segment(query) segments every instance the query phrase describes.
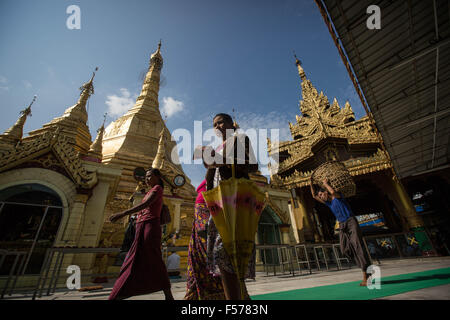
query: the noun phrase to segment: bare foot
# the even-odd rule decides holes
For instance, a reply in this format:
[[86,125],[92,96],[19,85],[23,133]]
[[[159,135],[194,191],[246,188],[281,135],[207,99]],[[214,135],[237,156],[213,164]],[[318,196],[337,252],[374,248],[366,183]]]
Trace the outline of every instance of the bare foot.
[[363,286],[367,286],[367,281],[363,281],[358,285]]

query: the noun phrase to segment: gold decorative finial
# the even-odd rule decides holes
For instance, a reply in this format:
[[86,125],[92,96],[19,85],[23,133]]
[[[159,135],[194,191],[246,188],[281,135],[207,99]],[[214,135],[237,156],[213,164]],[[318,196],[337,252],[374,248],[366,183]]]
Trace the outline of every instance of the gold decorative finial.
[[81,95],[85,95],[89,96],[95,93],[94,92],[93,80],[95,76],[97,70],[98,72],[98,67],[96,67],[91,78],[88,82],[83,84],[83,85],[78,89],[82,91]]
[[21,115],[27,116],[29,116],[27,115],[32,116],[31,112],[31,108],[32,104],[36,101],[37,95],[34,95],[33,99],[29,105],[28,107],[21,111],[20,112]]
[[32,104],[36,101],[37,96],[35,94],[33,98],[33,99],[27,108],[24,109],[20,111],[20,116],[19,118],[14,125],[7,130],[6,130],[2,136],[2,140],[9,141],[13,144],[17,144],[22,139],[23,133],[23,128],[27,117],[32,115],[31,114],[31,108]]
[[236,120],[235,111],[234,107],[233,109],[232,107],[232,114],[233,114],[232,118],[234,119],[233,124],[235,128],[235,129],[239,129],[240,128]]
[[97,72],[99,68],[97,67],[96,67],[93,73],[91,80],[92,81],[95,76],[96,70]]
[[104,126],[106,119],[107,113],[105,113],[103,122],[101,126],[97,131],[97,136],[94,141],[91,145],[88,152],[88,156],[90,157],[101,161],[102,159],[102,150],[103,137],[105,129]]
[[301,65],[302,64],[300,60],[297,57],[295,53],[295,50],[294,52],[294,56],[296,60],[296,64],[298,69],[299,74],[302,80],[306,80],[307,79],[304,71]]
[[296,65],[301,65],[301,61],[297,58],[295,51],[293,49],[294,56],[296,60]]
[[163,168],[164,162],[164,155],[165,151],[164,140],[165,128],[164,125],[160,133],[160,138],[159,140],[157,152],[154,159],[152,164],[152,168],[155,168],[160,170]]

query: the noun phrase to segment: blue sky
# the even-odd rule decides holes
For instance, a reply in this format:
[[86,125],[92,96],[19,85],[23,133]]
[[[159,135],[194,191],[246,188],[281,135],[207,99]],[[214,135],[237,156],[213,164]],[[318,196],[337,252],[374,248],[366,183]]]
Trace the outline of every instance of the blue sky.
[[[301,97],[300,82],[293,56],[293,49],[301,61],[308,77],[319,91],[323,90],[331,102],[335,96],[341,106],[349,99],[358,119],[365,114],[336,48],[313,0],[242,1],[232,0],[150,1],[138,0],[124,1],[2,0],[0,4],[0,104],[2,112],[0,127],[2,133],[17,120],[20,111],[29,104],[35,93],[38,97],[24,128],[25,133],[38,128],[61,114],[76,102],[80,92],[78,88],[89,79],[95,67],[99,67],[94,83],[95,93],[89,101],[89,126],[93,139],[103,119],[103,114],[108,111],[107,124],[116,119],[132,105],[141,89],[143,72],[147,71],[149,58],[162,38],[162,54],[164,59],[163,80],[159,97],[161,110],[178,110],[168,117],[167,125],[171,131],[181,127],[193,132],[194,120],[203,120],[205,130],[215,114],[221,112],[232,113],[230,109],[235,108],[238,122],[242,127],[279,128],[282,140],[289,139],[288,121],[295,122],[295,115],[300,113],[298,105]],[[81,10],[81,30],[68,30],[66,7],[77,4]],[[204,170],[202,165],[182,165],[195,187],[202,179]]]

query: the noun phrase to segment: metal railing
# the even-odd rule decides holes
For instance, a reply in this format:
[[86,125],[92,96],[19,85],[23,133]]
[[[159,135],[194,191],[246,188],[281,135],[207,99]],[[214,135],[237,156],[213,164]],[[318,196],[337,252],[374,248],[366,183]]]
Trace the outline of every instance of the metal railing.
[[[32,300],[36,300],[36,296],[42,297],[42,292],[47,288],[47,296],[55,292],[58,279],[59,279],[65,254],[95,254],[102,253],[106,254],[111,253],[119,253],[121,248],[95,248],[61,247],[52,247],[54,248],[47,249],[45,257],[37,283],[33,293]],[[92,274],[83,274],[83,276],[96,277],[114,276],[116,273]],[[55,259],[55,263],[53,266],[53,272],[47,285],[47,280],[50,272],[53,259]]]
[[[339,255],[337,247],[340,244],[334,243],[315,243],[313,244],[301,244],[289,245],[285,244],[275,245],[257,245],[255,249],[260,252],[258,265],[263,267],[268,276],[271,271],[275,277],[277,274],[277,269],[281,271],[281,273],[285,274],[286,270],[295,277],[296,272],[302,273],[302,269],[308,270],[310,275],[312,273],[312,269],[311,265],[315,265],[317,271],[321,271],[321,264],[325,264],[327,271],[331,264],[335,264],[338,271],[344,268],[340,262],[345,259],[350,267],[350,261],[346,258]],[[302,265],[307,266],[307,268],[302,268]],[[326,254],[328,250],[330,254]]]
[[[11,251],[0,249],[0,270],[5,262],[7,256],[11,256],[15,257],[13,264],[10,270],[6,279],[6,282],[1,293],[0,299],[3,299],[6,292],[7,292],[10,282],[14,277],[14,280],[10,289],[9,294],[11,296],[13,291],[15,288],[19,276],[23,275],[24,271],[24,265],[29,252],[25,251]],[[20,263],[18,268],[15,267]]]
[[[301,275],[303,271],[308,271],[310,275],[313,269],[321,272],[324,264],[326,270],[330,270],[330,266],[335,265],[337,270],[344,269],[342,262],[347,262],[347,268],[351,268],[352,264],[340,251],[339,244],[334,242],[318,243],[298,244],[256,245],[258,257],[256,262],[257,266],[262,266],[267,276],[272,272],[275,277],[278,271],[284,275],[287,271],[294,277],[297,273]],[[70,254],[111,254],[120,253],[120,248],[89,248],[67,247],[54,247],[47,249],[38,279],[33,291],[32,300],[42,296],[45,290],[47,296],[55,292],[58,281],[62,276],[66,277],[66,274],[60,275],[65,255]],[[10,296],[16,286],[19,277],[24,275],[24,268],[28,252],[0,250],[0,267],[2,266],[7,256],[14,256],[14,261],[6,279],[5,285],[2,289],[1,298],[9,291]],[[371,242],[389,238],[395,246],[391,249],[395,251],[398,258],[407,258],[401,249],[400,237],[404,238],[414,245],[419,245],[413,242],[412,232],[380,235],[363,236],[363,240],[368,252],[373,260],[373,255],[369,249]],[[170,247],[162,246],[163,260],[167,260],[168,252],[175,251],[188,251],[188,246]],[[113,277],[118,273],[88,274],[83,273],[83,277]],[[426,238],[433,249],[433,245],[425,231]],[[411,255],[408,257],[416,257],[419,255]],[[390,257],[378,257],[384,259]]]

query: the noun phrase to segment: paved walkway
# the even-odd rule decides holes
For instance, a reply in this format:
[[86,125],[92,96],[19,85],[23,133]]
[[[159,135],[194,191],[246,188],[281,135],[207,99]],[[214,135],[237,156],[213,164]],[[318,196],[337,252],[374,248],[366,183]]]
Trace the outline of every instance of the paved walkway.
[[[329,285],[361,280],[362,275],[360,270],[354,267],[352,269],[323,271],[319,272],[313,270],[312,274],[304,271],[302,275],[297,274],[294,276],[288,274],[275,276],[271,275],[267,276],[266,273],[257,272],[256,280],[250,280],[246,281],[247,287],[250,295],[256,295],[298,289]],[[437,258],[419,258],[398,260],[382,261],[379,266],[381,270],[381,277],[425,271],[435,269],[450,267],[450,257],[439,257]],[[110,280],[111,283],[103,284],[104,289],[87,292],[72,291],[66,290],[58,290],[52,295],[36,299],[39,300],[104,300],[108,297],[114,282]],[[382,298],[391,300],[404,299],[408,300],[425,299],[450,300],[450,285],[440,285],[442,286],[433,287]],[[172,291],[176,300],[182,300],[185,293],[186,285],[185,281],[172,282]],[[128,298],[130,300],[163,300],[164,296],[162,292]],[[30,294],[23,295],[5,296],[6,299],[16,299],[24,300],[32,299]]]

